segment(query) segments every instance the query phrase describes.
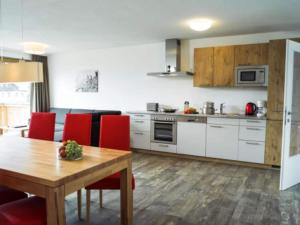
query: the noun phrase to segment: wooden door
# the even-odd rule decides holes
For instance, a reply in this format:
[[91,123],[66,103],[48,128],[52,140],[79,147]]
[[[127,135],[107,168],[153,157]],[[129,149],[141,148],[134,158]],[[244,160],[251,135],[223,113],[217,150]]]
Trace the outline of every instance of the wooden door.
[[213,58],[214,52],[214,48],[212,47],[208,47],[210,48],[196,48],[194,51],[194,70],[195,72],[193,77],[194,81],[194,86],[199,87],[204,86],[205,87],[213,86],[213,82],[214,62],[214,56]]
[[272,120],[268,120],[267,122],[266,137],[265,160],[265,164],[271,165],[275,165],[279,166],[281,163],[281,157],[282,137],[282,129],[283,121],[279,120],[279,121]]
[[217,86],[226,87],[232,87],[234,84],[235,79],[234,72],[234,46],[227,46],[223,47],[215,47],[214,50],[214,71],[213,86],[219,87]]
[[264,43],[262,44],[261,44],[239,45],[235,46],[235,64],[236,66],[247,65],[267,65],[268,63],[268,43]]

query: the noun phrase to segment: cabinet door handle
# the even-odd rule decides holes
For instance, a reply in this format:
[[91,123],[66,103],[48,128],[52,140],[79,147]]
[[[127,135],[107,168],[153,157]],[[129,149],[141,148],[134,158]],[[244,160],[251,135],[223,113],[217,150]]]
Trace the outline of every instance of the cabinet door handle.
[[144,121],[140,120],[136,120],[135,123],[144,123]]
[[251,145],[256,145],[256,146],[261,144],[253,142],[246,142],[246,144]]
[[223,126],[220,126],[210,125],[210,127],[215,128],[223,128]]
[[143,135],[143,133],[141,132],[135,132],[136,135]]
[[133,116],[138,117],[144,117],[144,115],[140,114],[136,114]]
[[169,146],[165,144],[161,144],[158,146],[163,147],[167,147]]
[[256,128],[246,128],[247,130],[251,130],[260,131],[262,129]]

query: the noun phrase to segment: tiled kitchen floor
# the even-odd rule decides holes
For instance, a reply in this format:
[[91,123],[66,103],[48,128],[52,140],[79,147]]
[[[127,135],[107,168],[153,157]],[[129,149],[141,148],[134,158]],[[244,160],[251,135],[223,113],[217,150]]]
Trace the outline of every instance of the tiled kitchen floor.
[[[244,167],[182,159],[144,154],[140,153],[134,153],[133,167],[137,183],[137,187],[134,193],[134,225],[141,225],[238,225],[285,225],[300,224],[300,185],[283,192],[278,192],[279,178],[279,171]],[[119,191],[104,191],[104,209],[99,209],[98,192],[94,191],[92,195],[91,218],[91,225],[119,225]],[[67,224],[77,225],[85,223],[77,220],[77,205],[76,194],[69,195],[66,202],[67,218]],[[85,210],[85,201],[83,201],[83,218]]]

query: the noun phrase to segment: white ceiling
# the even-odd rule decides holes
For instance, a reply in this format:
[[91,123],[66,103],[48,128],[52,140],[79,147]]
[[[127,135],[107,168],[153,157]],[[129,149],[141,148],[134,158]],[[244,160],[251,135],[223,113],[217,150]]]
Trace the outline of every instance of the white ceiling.
[[[300,0],[24,0],[24,41],[35,41],[50,44],[48,54],[59,52],[86,49],[102,48],[149,43],[161,41],[168,38],[197,38],[277,31],[300,30],[300,16],[299,12]],[[5,48],[20,50],[21,46],[20,20],[21,16],[20,0],[2,0],[3,20],[3,35]],[[197,17],[208,17],[218,21],[213,28],[204,32],[196,32],[189,29],[186,25],[186,20]]]

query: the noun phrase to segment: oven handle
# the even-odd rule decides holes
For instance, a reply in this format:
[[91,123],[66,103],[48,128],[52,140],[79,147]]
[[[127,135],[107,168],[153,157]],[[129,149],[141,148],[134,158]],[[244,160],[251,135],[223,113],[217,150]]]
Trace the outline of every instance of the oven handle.
[[152,120],[153,123],[157,122],[167,124],[176,124],[176,121],[166,121],[156,120]]

